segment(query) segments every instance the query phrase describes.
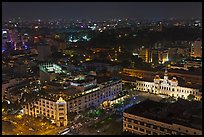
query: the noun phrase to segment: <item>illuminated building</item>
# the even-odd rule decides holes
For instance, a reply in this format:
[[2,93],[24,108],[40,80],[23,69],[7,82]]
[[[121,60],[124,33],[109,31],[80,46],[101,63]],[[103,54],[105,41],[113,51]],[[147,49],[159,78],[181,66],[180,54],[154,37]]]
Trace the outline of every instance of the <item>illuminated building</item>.
[[198,59],[186,59],[185,62],[184,66],[186,69],[190,67],[192,67],[197,68],[202,67],[202,59],[196,58]]
[[23,109],[23,113],[34,117],[43,116],[49,118],[54,122],[52,123],[56,123],[57,126],[67,126],[68,122],[67,117],[67,103],[63,98],[59,97],[59,99],[55,101],[53,100],[45,99],[41,98],[33,104],[30,104],[24,105]]
[[24,79],[17,78],[15,79],[11,79],[7,81],[3,81],[2,86],[2,95],[3,99],[9,99],[8,95],[9,93],[8,94],[8,89],[9,87],[13,87],[17,84],[21,83]]
[[[136,77],[141,78],[143,78],[145,74],[143,73],[146,71],[132,69],[127,68],[123,68],[123,73],[127,75]],[[148,73],[147,70],[146,73]],[[151,74],[146,74],[149,75]]]
[[72,35],[68,36],[68,41],[72,43],[84,41],[90,41],[91,39],[91,37],[87,34],[74,34],[76,35]]
[[169,61],[168,52],[169,51],[162,51],[164,52],[160,52],[159,55],[159,61],[162,65],[163,64],[168,61]]
[[173,77],[170,81],[168,78],[167,70],[165,70],[164,78],[162,80],[157,74],[154,78],[154,82],[150,82],[138,80],[135,82],[136,88],[136,90],[152,93],[157,94],[162,94],[177,98],[180,98],[187,99],[188,95],[192,94],[194,95],[196,100],[200,100],[202,96],[201,97],[201,92],[197,89],[190,88],[178,86],[178,82],[176,78],[177,77]]
[[8,34],[6,30],[2,30],[2,51],[3,53],[6,49],[6,43],[8,40],[7,41],[8,35]]
[[181,64],[178,64],[174,65],[170,65],[170,67],[168,68],[175,69],[188,70],[188,67],[184,66],[186,65]]
[[201,39],[197,39],[193,44],[192,42],[191,49],[191,57],[195,57],[194,58],[198,57],[202,57],[202,43]]
[[51,63],[43,63],[45,64],[41,64],[39,65],[40,71],[40,79],[41,83],[49,82],[56,79],[59,75],[60,74],[65,73],[63,74],[69,75],[69,73],[64,70],[61,70],[63,69],[59,66],[55,64]]
[[[23,107],[24,113],[33,116],[37,117],[38,116],[43,116],[48,118],[55,122],[58,126],[66,126],[68,122],[67,118],[68,112],[76,112],[77,114],[81,112],[90,107],[99,107],[107,101],[112,100],[122,91],[122,81],[119,79],[110,79],[104,82],[98,82],[97,84],[94,78],[90,78],[90,76],[80,76],[75,78],[75,80],[71,81],[69,86],[68,87],[64,87],[64,89],[59,86],[55,86],[51,84],[47,84],[43,90],[38,93],[39,100],[32,103],[29,103]],[[58,107],[57,101],[60,97],[63,98],[64,102],[63,106],[61,106],[61,111]]]
[[123,92],[121,93],[117,96],[111,100],[104,101],[101,105],[100,107],[103,108],[111,108],[113,105],[118,103],[124,101],[124,99],[128,98],[130,96],[124,92]]
[[152,101],[150,100],[146,100],[138,104],[132,106],[126,109],[123,113],[123,131],[139,135],[202,135],[202,107],[200,102],[195,102],[183,100],[178,100],[178,101],[171,104],[164,103]]
[[150,52],[150,62],[154,63],[155,65],[159,64],[163,64],[168,61],[169,61],[168,51],[166,50],[158,50],[152,49]]
[[148,62],[146,63],[150,62],[149,58],[150,60],[150,54],[148,49],[143,48],[139,50],[139,52],[138,57],[143,59],[143,61]]

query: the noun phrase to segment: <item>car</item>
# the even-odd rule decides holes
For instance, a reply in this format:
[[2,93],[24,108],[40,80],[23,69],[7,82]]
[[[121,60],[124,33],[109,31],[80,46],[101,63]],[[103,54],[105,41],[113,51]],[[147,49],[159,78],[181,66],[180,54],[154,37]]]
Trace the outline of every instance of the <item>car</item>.
[[65,135],[71,131],[69,130],[66,131],[60,134],[61,135]]
[[67,131],[71,131],[69,130],[71,129],[67,128],[63,130],[58,133],[58,134],[62,135],[61,134]]
[[34,129],[30,128],[29,129],[30,131],[34,131]]
[[80,126],[82,126],[82,123],[77,124]]
[[97,117],[94,119],[97,120],[99,118]]

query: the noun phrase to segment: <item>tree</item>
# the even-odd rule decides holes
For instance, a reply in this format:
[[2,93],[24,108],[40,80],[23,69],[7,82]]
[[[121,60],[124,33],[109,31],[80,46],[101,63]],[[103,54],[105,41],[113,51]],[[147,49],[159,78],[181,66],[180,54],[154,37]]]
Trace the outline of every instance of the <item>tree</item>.
[[77,117],[77,113],[75,112],[68,112],[68,119],[71,121],[73,121],[75,117],[76,115]]
[[2,104],[2,108],[6,110],[10,109],[9,108],[9,105],[7,101],[3,101]]
[[195,96],[193,94],[189,94],[187,98],[190,102],[191,101],[195,99]]
[[133,89],[135,86],[130,83],[124,83],[123,88],[129,90]]

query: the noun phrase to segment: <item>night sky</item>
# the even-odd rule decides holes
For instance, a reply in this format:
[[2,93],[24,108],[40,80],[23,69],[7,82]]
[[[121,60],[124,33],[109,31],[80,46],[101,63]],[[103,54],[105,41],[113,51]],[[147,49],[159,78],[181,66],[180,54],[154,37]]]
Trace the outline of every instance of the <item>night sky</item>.
[[196,18],[202,16],[202,3],[200,2],[142,2],[65,2],[8,2],[2,2],[2,14],[3,20],[8,19],[19,16],[28,19],[57,19],[61,18],[66,19],[97,19],[123,18],[146,19],[151,19],[172,18],[170,17],[179,18],[185,18],[192,17]]

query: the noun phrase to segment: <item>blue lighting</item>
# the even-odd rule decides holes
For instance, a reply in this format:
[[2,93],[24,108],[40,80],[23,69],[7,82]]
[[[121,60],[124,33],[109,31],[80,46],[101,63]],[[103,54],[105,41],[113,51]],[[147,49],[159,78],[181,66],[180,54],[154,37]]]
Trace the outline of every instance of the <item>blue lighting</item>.
[[25,50],[29,49],[29,46],[25,44],[24,43],[23,47]]
[[2,42],[2,53],[6,50],[4,44]]
[[2,53],[6,50],[4,49],[6,48],[2,47]]

